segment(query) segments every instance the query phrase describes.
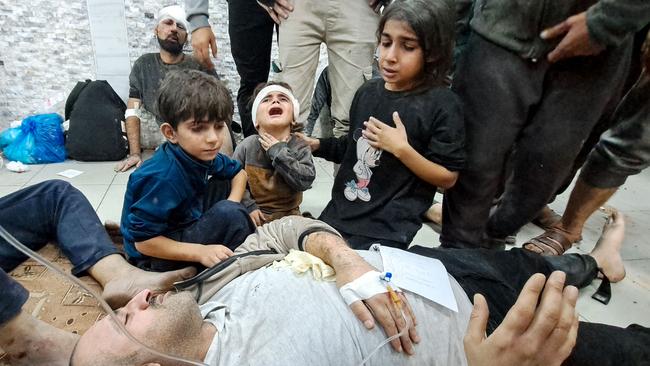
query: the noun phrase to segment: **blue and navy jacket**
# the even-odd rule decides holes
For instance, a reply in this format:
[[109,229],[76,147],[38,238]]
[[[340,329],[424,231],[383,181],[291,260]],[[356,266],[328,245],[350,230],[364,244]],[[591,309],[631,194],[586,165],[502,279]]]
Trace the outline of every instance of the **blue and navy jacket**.
[[203,214],[203,197],[206,191],[207,183],[210,176],[225,180],[232,179],[242,168],[240,163],[220,153],[212,162],[203,162],[191,157],[178,145],[167,142],[160,146],[151,159],[147,160],[129,176],[121,219],[121,229],[124,239],[124,248],[129,258],[144,258],[145,256],[136,250],[135,243],[181,230],[191,225]]

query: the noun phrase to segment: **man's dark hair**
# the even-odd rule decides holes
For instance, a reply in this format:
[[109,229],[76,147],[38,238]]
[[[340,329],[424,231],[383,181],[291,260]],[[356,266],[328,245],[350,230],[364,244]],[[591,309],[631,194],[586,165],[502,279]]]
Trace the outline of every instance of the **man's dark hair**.
[[214,77],[197,70],[180,70],[168,72],[159,89],[155,107],[163,122],[169,123],[175,130],[180,122],[192,119],[213,121],[222,121],[229,125],[233,112],[233,105],[230,93],[226,86]]
[[423,49],[424,63],[424,74],[423,86],[444,85],[446,76],[452,64],[455,38],[455,14],[453,4],[446,0],[396,0],[384,10],[380,19],[377,32],[378,43],[381,41],[381,35],[388,20],[405,21],[417,36],[419,45]]

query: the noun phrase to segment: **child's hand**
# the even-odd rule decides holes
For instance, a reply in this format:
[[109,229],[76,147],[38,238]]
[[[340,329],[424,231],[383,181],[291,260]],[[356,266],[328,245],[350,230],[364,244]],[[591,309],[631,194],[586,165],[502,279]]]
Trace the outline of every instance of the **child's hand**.
[[312,152],[318,150],[320,146],[320,140],[315,138],[309,137],[305,135],[302,133],[295,133],[294,135],[305,142],[310,148]]
[[256,226],[262,226],[266,221],[267,220],[265,216],[261,211],[262,210],[259,209],[252,211],[249,215]]
[[407,136],[406,130],[399,116],[398,112],[393,112],[393,120],[396,127],[391,127],[373,117],[370,117],[368,122],[364,122],[365,128],[362,133],[365,138],[368,139],[370,145],[374,147],[391,153],[397,156],[401,150],[409,146]]
[[209,268],[215,265],[228,258],[234,254],[232,250],[227,247],[223,245],[200,245],[199,262],[204,266]]
[[[263,131],[258,139],[261,144],[262,148],[266,151],[274,145],[280,142],[281,141],[277,139],[273,136]],[[283,142],[287,142],[290,137],[290,135],[283,140]]]

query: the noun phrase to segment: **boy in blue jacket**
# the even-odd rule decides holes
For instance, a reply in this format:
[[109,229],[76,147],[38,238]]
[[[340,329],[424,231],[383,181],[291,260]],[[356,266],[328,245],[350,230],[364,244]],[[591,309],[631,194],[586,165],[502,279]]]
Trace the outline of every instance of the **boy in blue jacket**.
[[[226,87],[216,78],[194,70],[184,70],[168,74],[161,86],[157,100],[157,109],[165,122],[161,125],[161,131],[167,140],[148,161],[131,174],[126,190],[120,228],[124,238],[124,247],[130,261],[141,268],[156,271],[164,271],[192,264],[210,267],[232,255],[232,250],[242,243],[246,237],[254,231],[254,226],[241,202],[247,183],[247,175],[238,162],[218,152],[223,141],[219,137],[232,116],[233,107],[230,95]],[[230,180],[230,193],[210,207],[204,207],[203,198],[210,175],[222,180]]]

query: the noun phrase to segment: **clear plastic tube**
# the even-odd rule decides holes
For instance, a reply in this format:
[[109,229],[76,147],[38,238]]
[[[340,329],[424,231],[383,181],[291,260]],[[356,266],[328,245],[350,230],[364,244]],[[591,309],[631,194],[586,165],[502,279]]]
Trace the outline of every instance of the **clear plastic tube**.
[[144,344],[133,336],[129,332],[124,326],[107,303],[97,294],[74,276],[63,271],[37,253],[25,246],[8,232],[4,227],[0,225],[0,237],[4,238],[8,243],[21,252],[37,261],[56,273],[68,279],[76,285],[93,295],[110,318],[125,336],[130,340],[155,355],[172,361],[184,363],[188,365],[201,366],[210,366],[202,362],[193,361],[158,351]]
[[407,318],[405,317],[402,309],[400,307],[400,313],[402,317],[406,323],[406,327],[400,332],[392,336],[387,338],[383,341],[359,363],[359,366],[365,365],[374,355],[377,352],[384,346],[389,343],[393,340],[407,334],[409,330],[411,325]]

